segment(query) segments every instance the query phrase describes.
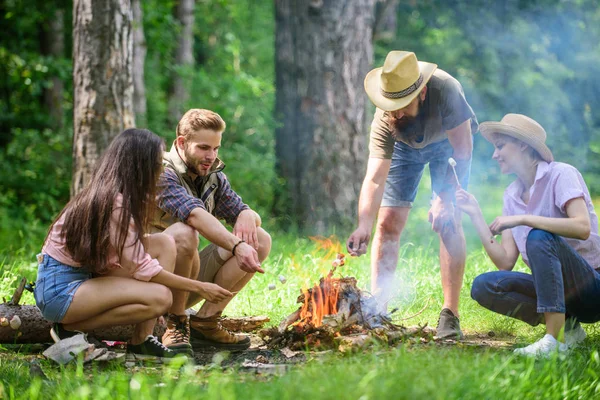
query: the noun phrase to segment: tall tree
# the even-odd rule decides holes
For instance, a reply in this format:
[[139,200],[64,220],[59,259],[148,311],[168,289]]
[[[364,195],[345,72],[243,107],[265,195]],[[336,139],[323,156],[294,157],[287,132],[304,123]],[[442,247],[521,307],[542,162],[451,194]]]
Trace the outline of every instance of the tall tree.
[[[50,57],[54,60],[59,60],[65,56],[64,27],[64,9],[57,8],[42,22],[40,32],[40,49],[42,55]],[[63,124],[63,110],[62,105],[63,101],[64,85],[62,79],[58,74],[54,74],[50,79],[50,85],[42,89],[42,100],[44,107],[48,113],[51,127],[58,129],[62,128]]]
[[185,104],[189,98],[189,89],[190,81],[188,78],[190,70],[194,63],[193,49],[194,43],[193,31],[194,19],[194,0],[177,0],[174,10],[175,19],[180,23],[180,29],[178,41],[175,51],[175,59],[171,82],[169,89],[168,108],[168,113],[169,123],[174,126],[180,119],[184,111]]
[[113,138],[124,129],[134,126],[132,70],[132,18],[129,0],[108,0],[104,1],[82,0],[74,0],[73,46],[74,114],[73,162],[73,177],[71,189],[72,196],[82,189],[89,179],[93,168],[99,156]]
[[145,126],[147,109],[145,85],[144,80],[144,70],[147,47],[143,25],[143,14],[140,0],[132,0],[131,3],[133,19],[133,65],[134,103],[134,107],[136,122],[138,126]]
[[363,89],[363,80],[371,65],[372,57],[372,29],[374,17],[374,0],[335,1],[331,0],[276,0],[276,117],[279,123],[276,133],[276,151],[278,172],[287,182],[286,213],[302,227],[322,233],[333,226],[355,218],[359,191],[365,170],[368,116],[366,112],[366,96]]

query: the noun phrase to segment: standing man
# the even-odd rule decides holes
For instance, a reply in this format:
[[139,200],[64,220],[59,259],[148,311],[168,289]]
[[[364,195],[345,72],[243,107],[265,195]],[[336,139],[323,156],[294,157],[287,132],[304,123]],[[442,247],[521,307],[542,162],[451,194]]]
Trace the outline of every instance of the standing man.
[[[222,135],[226,127],[225,122],[217,113],[202,109],[190,109],[177,125],[176,138],[169,152],[165,153],[163,159],[164,170],[161,177],[157,203],[159,208],[153,224],[156,231],[163,231],[174,237],[177,249],[175,272],[207,283],[205,296],[200,296],[186,292],[174,293],[173,302],[181,312],[168,315],[166,332],[162,343],[173,349],[210,346],[229,349],[247,349],[251,343],[248,337],[233,334],[222,327],[220,321],[222,312],[233,296],[247,284],[256,272],[263,273],[261,262],[268,256],[271,246],[271,239],[268,233],[260,227],[262,218],[245,204],[241,198],[231,187],[223,171],[226,165],[217,157],[221,144]],[[218,291],[220,287],[230,292],[230,298],[213,304],[213,291]],[[203,299],[207,299],[198,312],[187,319],[184,311]],[[212,242],[198,253],[199,235]],[[220,218],[233,227],[232,234],[220,223]]]
[[459,295],[462,285],[466,254],[464,235],[460,221],[460,211],[454,207],[454,192],[457,186],[456,179],[448,161],[451,156],[457,161],[456,170],[462,189],[468,184],[473,143],[471,134],[477,131],[478,124],[475,114],[467,102],[459,82],[434,64],[418,61],[414,53],[403,51],[391,51],[387,56],[383,66],[370,71],[365,78],[365,89],[370,99],[377,107],[371,127],[369,148],[370,154],[366,175],[361,190],[358,213],[358,227],[348,239],[347,247],[350,255],[359,256],[366,253],[376,215],[378,214],[371,259],[372,291],[377,294],[385,311],[392,292],[393,278],[397,266],[400,237],[410,212],[425,165],[429,164],[432,186],[434,192],[429,217],[433,229],[440,237],[440,262],[444,304],[438,321],[437,336],[441,338],[462,338],[458,316]]

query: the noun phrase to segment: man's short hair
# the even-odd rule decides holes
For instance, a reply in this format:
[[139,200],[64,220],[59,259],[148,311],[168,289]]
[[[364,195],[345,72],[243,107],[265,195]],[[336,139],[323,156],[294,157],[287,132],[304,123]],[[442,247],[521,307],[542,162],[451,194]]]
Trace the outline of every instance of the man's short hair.
[[187,139],[192,134],[202,129],[206,129],[214,131],[221,132],[225,130],[226,124],[220,115],[212,111],[204,109],[191,109],[185,113],[177,125],[176,132],[177,136],[182,136]]

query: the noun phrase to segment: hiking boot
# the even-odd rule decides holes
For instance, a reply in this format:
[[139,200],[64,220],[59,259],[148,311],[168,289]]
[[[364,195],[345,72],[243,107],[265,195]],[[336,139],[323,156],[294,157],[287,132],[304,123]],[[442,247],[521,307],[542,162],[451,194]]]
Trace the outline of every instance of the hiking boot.
[[223,327],[220,321],[221,317],[221,312],[219,312],[211,317],[201,318],[194,315],[190,316],[191,342],[193,348],[212,347],[234,350],[244,350],[250,347],[250,337],[243,335],[237,335],[232,333]]
[[532,344],[523,348],[519,348],[513,351],[518,355],[530,356],[540,358],[545,358],[549,356],[554,353],[565,353],[569,350],[569,346],[556,340],[552,335],[546,334],[543,338]]
[[133,356],[134,359],[139,360],[149,360],[156,359],[160,360],[173,358],[178,354],[176,353],[165,346],[158,340],[158,338],[152,335],[148,335],[143,343],[137,345],[129,344],[127,346],[127,353]]
[[85,333],[78,331],[69,331],[64,328],[63,324],[59,323],[54,323],[50,331],[50,334],[55,343],[58,343],[60,340],[68,338],[75,336],[79,334],[84,334],[85,336]]
[[189,321],[187,315],[181,315],[169,314],[167,317],[167,327],[165,332],[162,337],[162,344],[177,354],[186,354],[193,357],[193,351],[190,342],[190,332]]
[[568,320],[565,326],[564,337],[565,343],[570,349],[575,348],[582,342],[584,341],[587,335],[586,333],[579,323],[580,322],[571,323],[570,324]]
[[447,339],[462,340],[464,336],[460,328],[460,324],[459,319],[454,315],[450,309],[444,308],[441,312],[438,321],[436,338],[441,339]]

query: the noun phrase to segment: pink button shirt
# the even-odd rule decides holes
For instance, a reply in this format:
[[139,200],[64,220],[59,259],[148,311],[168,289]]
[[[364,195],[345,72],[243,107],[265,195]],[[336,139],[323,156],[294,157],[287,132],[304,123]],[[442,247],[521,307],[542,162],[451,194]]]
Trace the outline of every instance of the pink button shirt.
[[[110,238],[111,244],[108,257],[109,268],[124,268],[133,278],[144,281],[148,281],[162,270],[162,266],[146,252],[141,242],[137,237],[137,233],[133,219],[130,220],[127,236],[122,254],[118,255],[116,251],[116,245],[118,233],[117,229],[120,219],[122,208],[122,196],[120,195],[116,198],[113,211],[111,216],[110,231]],[[59,220],[55,223],[43,247],[42,252],[64,264],[75,267],[82,267],[72,258],[67,249],[65,239],[62,233],[64,222],[64,213]]]
[[[547,163],[542,161],[538,165],[534,184],[530,189],[530,199],[527,205],[521,199],[524,187],[519,180],[514,181],[506,190],[504,194],[504,202],[503,215],[507,216],[527,214],[555,218],[567,218],[565,207],[568,201],[577,198],[583,198],[587,206],[591,224],[591,234],[587,240],[581,240],[570,238],[563,238],[594,268],[600,267],[600,237],[598,233],[598,219],[594,209],[588,189],[579,171],[571,165],[557,162]],[[527,237],[532,228],[527,226],[517,226],[511,230],[518,249],[524,261],[528,263],[526,251],[526,243]]]

